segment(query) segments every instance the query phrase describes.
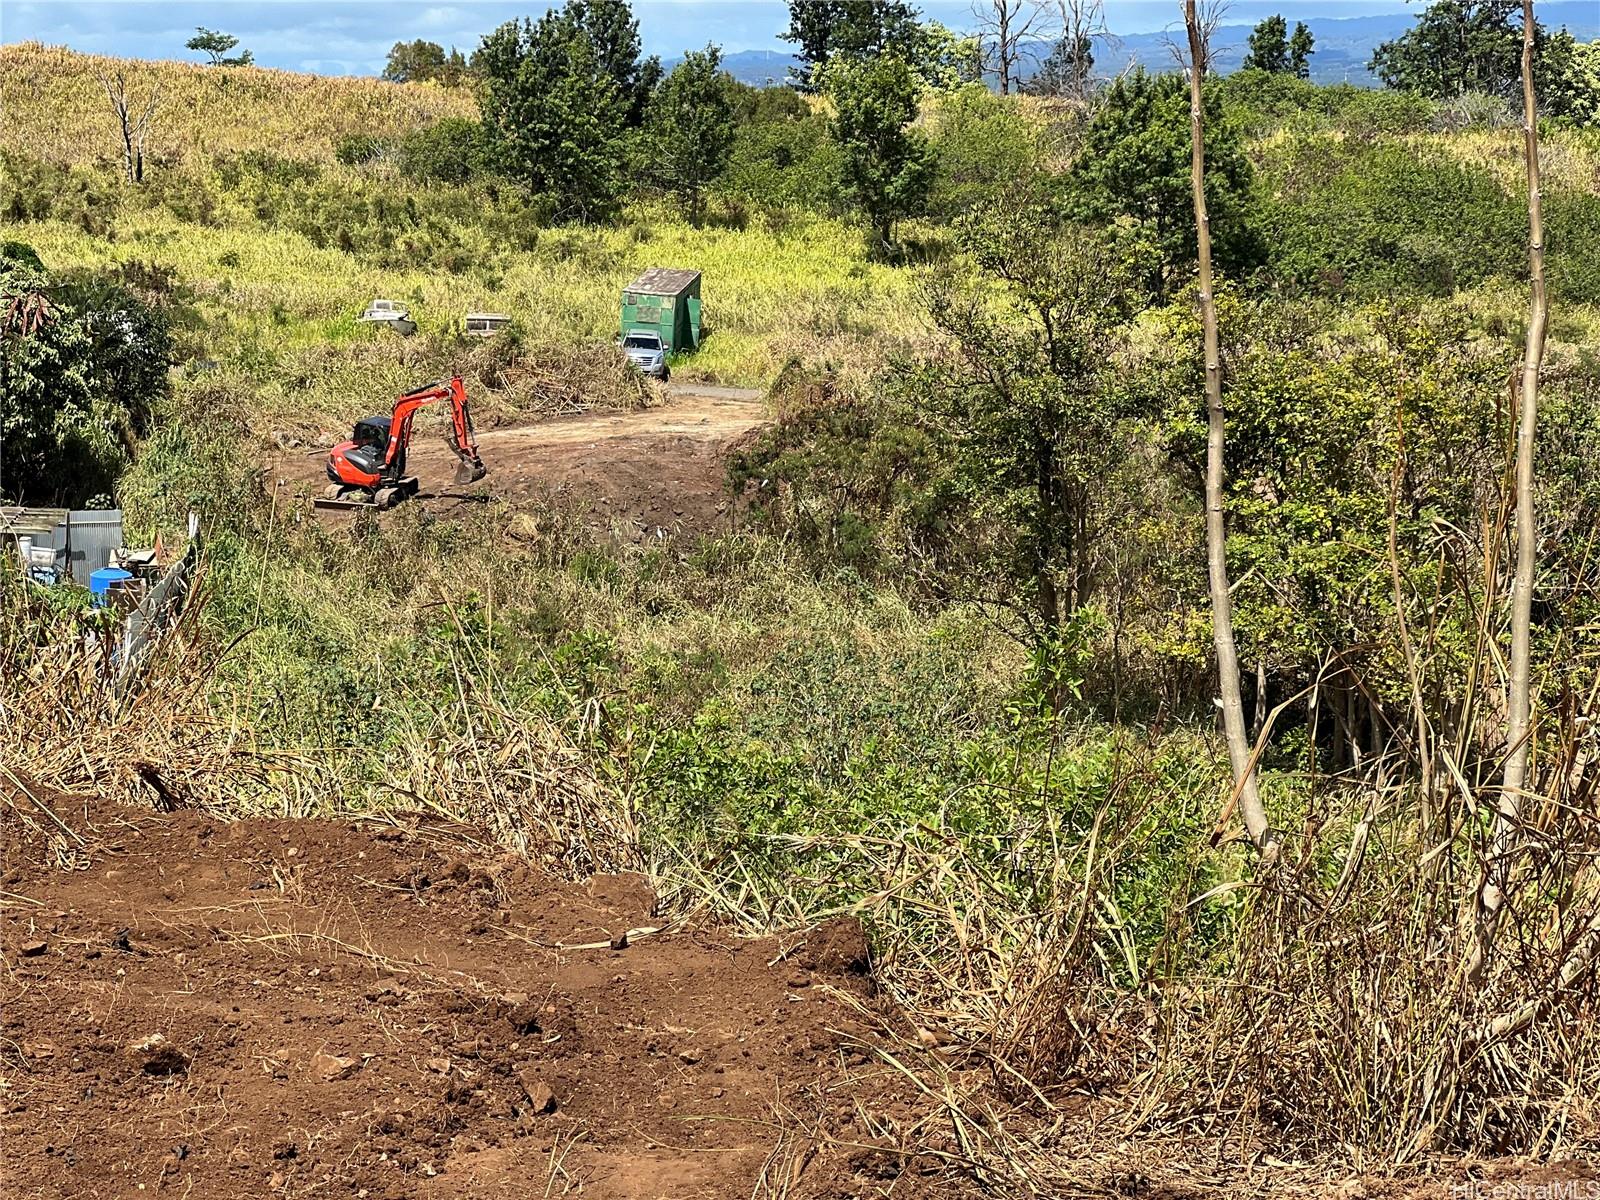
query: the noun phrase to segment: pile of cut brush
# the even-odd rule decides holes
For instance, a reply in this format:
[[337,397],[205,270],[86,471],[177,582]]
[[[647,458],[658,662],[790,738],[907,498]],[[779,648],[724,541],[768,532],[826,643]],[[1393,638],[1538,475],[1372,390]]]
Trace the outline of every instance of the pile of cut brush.
[[602,343],[574,346],[546,345],[530,348],[514,337],[500,336],[473,347],[461,364],[479,425],[488,428],[538,417],[560,416],[595,410],[629,411],[647,407],[660,398],[659,387],[636,370],[614,346]]

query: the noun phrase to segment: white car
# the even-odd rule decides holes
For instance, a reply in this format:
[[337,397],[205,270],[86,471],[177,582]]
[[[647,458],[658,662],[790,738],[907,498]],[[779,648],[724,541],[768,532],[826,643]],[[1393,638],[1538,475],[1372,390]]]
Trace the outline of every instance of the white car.
[[671,376],[666,361],[666,352],[661,339],[657,333],[641,330],[630,330],[623,337],[620,344],[626,356],[646,375],[665,381]]

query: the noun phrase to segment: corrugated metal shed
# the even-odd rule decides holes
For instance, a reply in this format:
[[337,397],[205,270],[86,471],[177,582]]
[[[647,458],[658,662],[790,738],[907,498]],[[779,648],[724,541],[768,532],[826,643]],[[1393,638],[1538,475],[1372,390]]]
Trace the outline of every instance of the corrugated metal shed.
[[73,510],[42,508],[0,508],[0,539],[14,543],[18,537],[30,537],[37,548],[51,548],[64,558],[61,568],[77,582],[87,584],[90,573],[109,565],[113,552],[123,546],[123,526],[121,510]]
[[627,292],[656,296],[677,296],[699,281],[701,272],[694,270],[666,268],[649,268],[625,288]]

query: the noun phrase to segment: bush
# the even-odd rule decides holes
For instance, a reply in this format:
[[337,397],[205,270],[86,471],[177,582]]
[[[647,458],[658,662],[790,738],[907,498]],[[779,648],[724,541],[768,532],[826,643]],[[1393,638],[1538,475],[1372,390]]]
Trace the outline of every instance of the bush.
[[447,118],[409,134],[401,140],[397,149],[397,161],[401,175],[418,182],[464,183],[484,170],[485,156],[482,128],[478,122],[464,118]]
[[716,187],[724,195],[768,209],[796,208],[822,212],[833,212],[839,208],[843,176],[843,158],[836,143],[829,136],[826,121],[807,112],[794,118],[740,125],[727,165]]
[[172,344],[166,314],[112,278],[91,275],[51,276],[39,270],[23,247],[0,260],[0,309],[25,313],[24,319],[3,341],[4,392],[0,396],[0,441],[4,442],[6,495],[24,503],[48,503],[78,506],[100,502],[109,495],[137,440],[147,434],[152,406],[165,392]]
[[1425,149],[1393,143],[1360,144],[1319,136],[1292,140],[1268,154],[1264,170],[1271,198],[1262,205],[1271,272],[1281,281],[1368,294],[1393,291],[1444,296],[1494,276],[1519,272],[1525,253],[1525,215],[1520,202],[1509,197],[1489,171]]
[[75,225],[91,235],[105,236],[120,207],[121,195],[116,186],[104,177],[83,168],[63,168],[51,163],[0,150],[0,214],[9,222],[53,219]]
[[343,165],[355,167],[370,163],[380,158],[387,148],[387,144],[381,139],[369,134],[359,133],[345,136],[337,142],[334,153],[335,159]]
[[1594,249],[1600,246],[1600,195],[1562,191],[1546,192],[1544,203],[1551,293],[1560,299],[1581,304],[1600,304],[1600,253]]
[[930,140],[937,156],[937,173],[929,198],[929,214],[937,219],[952,220],[1038,170],[1039,148],[1035,128],[1014,98],[997,96],[984,85],[975,83],[941,96],[931,116]]

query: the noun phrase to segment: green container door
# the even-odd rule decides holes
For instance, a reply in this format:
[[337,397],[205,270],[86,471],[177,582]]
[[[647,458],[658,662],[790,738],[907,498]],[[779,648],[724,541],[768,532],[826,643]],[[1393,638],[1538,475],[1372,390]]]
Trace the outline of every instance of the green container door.
[[701,326],[701,302],[699,296],[692,296],[686,299],[685,307],[687,311],[689,330],[688,346],[697,349],[700,342]]

